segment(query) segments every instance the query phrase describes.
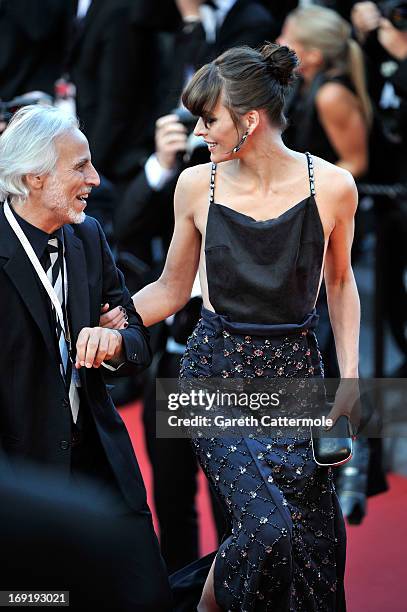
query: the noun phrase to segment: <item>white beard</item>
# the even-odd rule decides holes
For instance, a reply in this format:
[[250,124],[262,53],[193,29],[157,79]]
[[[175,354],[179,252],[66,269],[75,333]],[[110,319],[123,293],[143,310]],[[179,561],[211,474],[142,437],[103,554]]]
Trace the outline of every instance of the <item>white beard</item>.
[[60,184],[56,179],[53,179],[52,184],[48,188],[49,193],[48,195],[50,202],[54,203],[54,213],[64,219],[64,223],[77,224],[83,223],[86,217],[84,210],[79,212],[71,207],[66,197]]
[[84,222],[86,217],[86,215],[84,211],[80,212],[73,211],[69,211],[69,216],[70,214],[71,219],[70,223],[75,224],[79,224]]

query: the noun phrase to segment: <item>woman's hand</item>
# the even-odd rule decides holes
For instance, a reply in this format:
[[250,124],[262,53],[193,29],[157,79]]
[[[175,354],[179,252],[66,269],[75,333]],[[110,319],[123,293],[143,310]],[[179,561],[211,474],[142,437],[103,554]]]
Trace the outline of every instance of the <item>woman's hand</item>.
[[[333,407],[326,417],[328,419],[332,419],[332,427],[339,417],[343,415],[347,416],[350,421],[353,434],[357,432],[360,424],[362,411],[361,408],[359,382],[357,378],[353,379],[341,379],[339,386],[336,393]],[[329,430],[331,427],[327,427]]]
[[121,306],[118,306],[111,310],[109,310],[110,307],[108,303],[101,306],[101,315],[99,323],[99,327],[114,329],[123,329],[127,328],[128,324],[128,316],[125,309]]

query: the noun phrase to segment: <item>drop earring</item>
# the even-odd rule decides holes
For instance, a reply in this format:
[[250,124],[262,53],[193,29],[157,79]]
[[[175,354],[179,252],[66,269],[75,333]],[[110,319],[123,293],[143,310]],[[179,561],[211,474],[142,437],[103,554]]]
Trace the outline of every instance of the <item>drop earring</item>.
[[246,140],[249,134],[249,130],[246,130],[246,131],[237,145],[232,149],[232,153],[236,153],[239,151]]

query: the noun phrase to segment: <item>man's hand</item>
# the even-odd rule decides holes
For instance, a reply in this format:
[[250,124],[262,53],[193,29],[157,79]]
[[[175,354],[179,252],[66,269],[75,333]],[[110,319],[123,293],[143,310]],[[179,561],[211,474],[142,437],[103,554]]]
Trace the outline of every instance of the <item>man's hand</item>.
[[122,350],[123,339],[120,333],[116,330],[99,327],[90,328],[86,327],[80,331],[76,345],[76,361],[75,366],[78,370],[80,367],[93,368],[99,368],[103,361],[108,361],[112,359],[120,359]]
[[155,140],[156,151],[155,151],[158,161],[163,168],[170,170],[174,169],[177,164],[177,160],[176,156],[178,152],[185,152],[187,143],[187,135],[185,126],[179,122],[178,118],[175,114],[170,114],[159,118],[156,123]]
[[116,329],[124,329],[128,327],[128,316],[126,311],[124,307],[118,306],[109,311],[110,305],[107,303],[102,306],[100,319],[99,326],[103,328]]
[[375,3],[370,1],[363,1],[355,4],[351,13],[351,20],[356,32],[358,38],[362,43],[366,39],[367,35],[378,28],[380,24],[381,15],[379,10]]
[[380,21],[380,26],[378,32],[378,39],[380,43],[393,58],[399,61],[404,61],[407,57],[407,32],[398,30],[389,20],[382,18]]

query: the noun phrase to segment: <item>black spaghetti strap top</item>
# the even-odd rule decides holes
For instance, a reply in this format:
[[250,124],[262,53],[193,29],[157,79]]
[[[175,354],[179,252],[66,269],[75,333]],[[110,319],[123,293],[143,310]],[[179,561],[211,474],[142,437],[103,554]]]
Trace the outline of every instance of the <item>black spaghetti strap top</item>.
[[210,195],[205,244],[206,270],[208,283],[209,299],[216,313],[229,316],[232,321],[268,324],[282,324],[301,323],[314,308],[319,284],[324,250],[324,232],[315,199],[314,169],[311,155],[306,153],[310,186],[310,195],[277,217],[262,221],[258,221],[227,206],[215,202],[216,163],[212,165]]

